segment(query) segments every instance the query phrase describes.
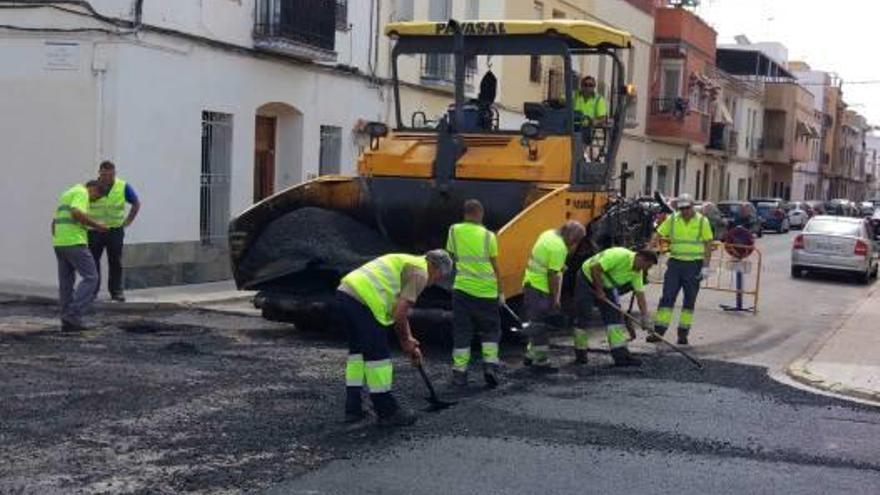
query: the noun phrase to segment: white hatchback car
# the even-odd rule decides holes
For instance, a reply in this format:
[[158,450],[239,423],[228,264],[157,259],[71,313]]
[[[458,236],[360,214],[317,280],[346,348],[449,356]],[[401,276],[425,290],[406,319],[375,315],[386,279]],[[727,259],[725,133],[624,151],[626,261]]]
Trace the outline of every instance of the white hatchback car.
[[840,272],[854,274],[860,283],[867,283],[878,274],[877,250],[872,230],[866,220],[859,218],[831,216],[816,216],[807,223],[802,233],[796,236],[792,247],[791,262],[791,273],[793,277],[800,278],[805,270],[812,272]]

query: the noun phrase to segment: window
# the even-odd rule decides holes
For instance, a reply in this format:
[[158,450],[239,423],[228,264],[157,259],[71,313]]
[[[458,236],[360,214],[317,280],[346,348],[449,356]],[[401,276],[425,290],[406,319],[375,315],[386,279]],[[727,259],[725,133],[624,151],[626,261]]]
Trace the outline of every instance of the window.
[[479,0],[467,0],[466,9],[466,19],[473,20],[479,19]]
[[[542,76],[542,68],[541,57],[533,55],[530,58],[529,81],[535,83],[540,83]],[[533,7],[534,11],[534,16],[536,20],[542,20],[544,16],[544,8],[542,2],[535,2]]]
[[564,70],[552,68],[548,72],[548,100],[564,100],[565,93]]
[[664,194],[667,194],[667,183],[668,167],[664,165],[659,165],[657,168],[657,190]]
[[651,195],[653,192],[653,167],[649,165],[645,167],[644,190],[644,195]]
[[[450,54],[426,54],[424,58],[424,66],[422,72],[423,79],[450,83],[454,81],[454,57]],[[451,4],[450,0],[432,0],[429,4],[429,21],[446,22],[451,18]]]
[[341,173],[342,128],[335,126],[320,126],[320,144],[319,175],[337,174]]
[[205,244],[223,244],[228,235],[228,226],[230,219],[230,195],[232,128],[232,115],[205,111],[202,115],[202,143],[200,189],[200,239]]
[[663,99],[673,99],[681,96],[682,62],[677,60],[664,60],[661,64],[662,77],[661,82],[661,94]]
[[412,21],[414,18],[414,0],[395,0],[395,9],[394,18],[398,21]]
[[746,179],[738,179],[737,186],[737,199],[742,200],[747,199],[747,183]]
[[349,31],[348,14],[348,0],[336,0],[336,6],[335,25],[337,31]]
[[698,170],[697,169],[696,176],[696,193],[694,197],[696,198],[700,198],[701,196],[701,190],[702,180],[701,182],[702,176],[702,171]]
[[345,29],[347,29],[347,4],[343,9],[339,8],[340,0],[300,0],[296,1],[284,0],[257,0],[254,36],[258,46],[272,48],[279,39],[331,51],[335,48],[335,33],[339,23],[339,11],[342,10],[345,15]]

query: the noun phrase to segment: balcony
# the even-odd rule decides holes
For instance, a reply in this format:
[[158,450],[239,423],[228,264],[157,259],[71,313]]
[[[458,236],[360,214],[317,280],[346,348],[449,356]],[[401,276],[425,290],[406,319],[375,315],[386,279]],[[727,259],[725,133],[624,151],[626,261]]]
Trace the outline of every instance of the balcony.
[[257,0],[256,7],[254,33],[254,44],[256,48],[314,60],[329,61],[335,60],[335,38],[337,23],[337,0]]
[[676,142],[704,145],[709,142],[709,137],[711,120],[709,114],[691,108],[689,100],[679,97],[664,97],[662,98],[652,98],[650,106],[650,114],[648,120],[647,133],[652,136],[660,138],[667,138],[671,141]]
[[708,149],[726,152],[729,154],[736,154],[738,150],[738,132],[732,130],[729,125],[717,123],[711,125],[711,131]]

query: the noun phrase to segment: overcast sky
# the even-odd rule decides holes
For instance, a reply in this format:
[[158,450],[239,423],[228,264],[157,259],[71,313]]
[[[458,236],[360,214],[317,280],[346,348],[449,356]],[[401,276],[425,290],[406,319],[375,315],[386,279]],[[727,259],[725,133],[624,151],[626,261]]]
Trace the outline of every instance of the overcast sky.
[[[735,35],[744,34],[752,41],[778,41],[787,46],[790,60],[804,60],[814,69],[837,73],[844,79],[844,99],[853,109],[866,116],[872,125],[880,125],[880,30],[880,3],[876,0],[704,0],[696,12],[718,31],[718,43],[732,43]],[[879,81],[875,84],[846,84],[858,81]]]

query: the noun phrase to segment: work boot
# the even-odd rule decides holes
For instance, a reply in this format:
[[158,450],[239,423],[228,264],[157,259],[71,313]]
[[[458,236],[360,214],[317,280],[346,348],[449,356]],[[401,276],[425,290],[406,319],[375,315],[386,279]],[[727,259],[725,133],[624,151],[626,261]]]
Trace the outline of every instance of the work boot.
[[62,319],[61,332],[66,333],[70,333],[81,332],[87,330],[87,328],[81,324],[63,320]]
[[586,365],[588,362],[588,355],[586,349],[575,349],[575,364],[580,365]]
[[542,363],[535,363],[533,362],[530,368],[531,371],[537,374],[553,374],[558,373],[559,369],[556,367],[551,365],[549,361],[546,361]]
[[362,388],[351,386],[346,388],[345,415],[345,423],[351,423],[361,421],[367,416],[363,409]]
[[378,425],[384,427],[396,427],[409,426],[415,423],[417,419],[416,415],[412,412],[399,407],[392,413],[378,418]]
[[614,361],[614,366],[619,367],[630,367],[641,366],[642,362],[633,356],[626,347],[620,347],[622,348],[611,349],[611,354]]
[[111,294],[111,300],[115,302],[123,303],[126,302],[126,299],[122,293]]
[[646,338],[646,342],[651,343],[658,343],[662,341],[662,337],[667,329],[660,329],[655,327],[654,333],[650,333]]
[[527,356],[523,358],[523,366],[528,367],[530,367],[534,365],[532,358],[531,358]]
[[499,384],[499,366],[496,364],[489,364],[484,366],[483,375],[487,388],[492,389],[497,388]]
[[467,376],[467,372],[463,371],[453,370],[452,375],[452,380],[451,382],[453,386],[459,388],[463,388],[467,387],[468,383]]
[[679,329],[677,339],[677,344],[679,345],[688,346],[689,344],[688,339],[688,335],[689,331],[685,330]]

